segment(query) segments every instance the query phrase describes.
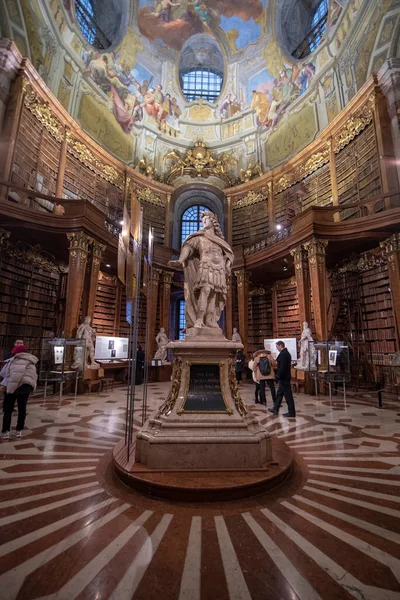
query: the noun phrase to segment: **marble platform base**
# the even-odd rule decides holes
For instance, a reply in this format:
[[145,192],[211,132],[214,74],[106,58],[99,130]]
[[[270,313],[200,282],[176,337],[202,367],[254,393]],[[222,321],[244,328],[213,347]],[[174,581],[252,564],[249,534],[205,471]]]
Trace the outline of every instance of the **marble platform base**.
[[135,461],[135,448],[133,443],[131,449],[129,462],[127,456],[127,446],[122,439],[114,448],[113,453],[113,463],[114,471],[120,480],[129,487],[140,493],[150,497],[184,502],[223,502],[252,497],[272,491],[289,479],[291,474],[293,457],[289,445],[274,436],[271,440],[271,448],[274,460],[265,467],[258,469],[241,469],[173,470],[151,469]]
[[150,419],[138,433],[136,439],[135,462],[150,469],[174,470],[241,469],[265,469],[273,460],[271,438],[255,417],[251,415],[240,396],[235,377],[235,353],[242,345],[225,339],[220,330],[206,328],[189,330],[184,341],[173,342],[169,344],[175,355],[171,389],[168,397],[154,417]]

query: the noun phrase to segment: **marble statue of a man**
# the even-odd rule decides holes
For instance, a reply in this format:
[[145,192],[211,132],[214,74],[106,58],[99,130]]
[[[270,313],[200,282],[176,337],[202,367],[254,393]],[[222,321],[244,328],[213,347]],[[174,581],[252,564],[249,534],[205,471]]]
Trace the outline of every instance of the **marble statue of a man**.
[[86,345],[85,350],[85,368],[92,369],[96,369],[101,368],[99,364],[95,362],[94,357],[94,345],[96,337],[96,332],[91,326],[91,316],[86,316],[82,324],[77,328],[76,338],[85,340]]
[[314,369],[316,364],[316,354],[315,350],[313,346],[311,346],[311,354],[309,354],[310,350],[309,342],[313,341],[312,333],[310,328],[307,322],[304,322],[300,342],[300,360],[297,362],[296,369],[303,370],[307,370]]
[[163,361],[163,362],[167,360],[167,346],[170,341],[167,336],[165,332],[165,328],[161,328],[159,332],[156,337],[156,341],[158,346],[158,348],[155,354],[154,359]]
[[242,340],[240,334],[238,332],[237,328],[233,328],[232,341],[240,343],[242,343]]
[[182,247],[180,256],[177,261],[170,261],[169,265],[183,267],[184,271],[184,289],[186,304],[186,329],[207,327],[212,328],[218,328],[218,321],[225,306],[227,297],[227,281],[230,275],[234,256],[232,250],[223,237],[216,215],[209,211],[204,211],[201,215],[203,228],[187,237]]

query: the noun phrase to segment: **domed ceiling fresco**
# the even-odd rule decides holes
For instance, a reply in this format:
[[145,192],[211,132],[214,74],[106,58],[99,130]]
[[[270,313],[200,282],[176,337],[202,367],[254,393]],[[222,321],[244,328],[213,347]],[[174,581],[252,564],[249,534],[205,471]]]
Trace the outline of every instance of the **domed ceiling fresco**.
[[[264,171],[281,163],[312,141],[320,130],[327,126],[365,81],[369,73],[381,64],[394,42],[396,29],[393,24],[389,38],[378,32],[390,26],[390,8],[397,0],[308,0],[308,15],[296,0],[3,0],[6,18],[1,26],[4,35],[13,38],[63,105],[85,130],[108,151],[132,165],[145,158],[159,172],[164,170],[164,157],[174,148],[184,151],[199,139],[218,152],[227,151],[237,162],[236,173],[253,167]],[[325,11],[324,24],[317,42],[303,58],[294,58],[287,42],[302,28],[306,32],[318,7]],[[98,16],[104,44],[96,47],[98,32],[88,30],[79,15],[82,6]],[[194,79],[208,77],[209,96],[198,94]]]
[[183,45],[192,35],[200,33],[208,33],[226,36],[228,42],[236,49],[243,50],[251,43],[256,42],[261,36],[263,32],[262,24],[265,20],[265,14],[266,0],[181,0],[181,2],[174,2],[170,0],[140,0],[140,5],[138,19],[138,26],[141,33],[150,40],[157,40],[169,47],[180,51]]

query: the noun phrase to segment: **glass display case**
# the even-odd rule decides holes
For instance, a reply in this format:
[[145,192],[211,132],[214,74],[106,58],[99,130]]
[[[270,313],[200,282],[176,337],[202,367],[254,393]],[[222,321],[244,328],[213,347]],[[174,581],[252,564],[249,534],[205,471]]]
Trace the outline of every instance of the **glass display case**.
[[75,396],[77,396],[78,382],[83,376],[85,356],[85,340],[72,338],[42,338],[39,375],[39,380],[45,383],[44,399],[47,395],[47,383],[60,384],[60,400],[62,397],[64,386],[66,382],[73,382],[74,386]]
[[350,381],[350,366],[349,347],[345,342],[337,341],[309,341],[309,374],[317,381],[322,381],[327,383],[329,387],[329,393],[331,398],[331,388],[332,384],[339,383],[343,384],[345,398],[345,384]]

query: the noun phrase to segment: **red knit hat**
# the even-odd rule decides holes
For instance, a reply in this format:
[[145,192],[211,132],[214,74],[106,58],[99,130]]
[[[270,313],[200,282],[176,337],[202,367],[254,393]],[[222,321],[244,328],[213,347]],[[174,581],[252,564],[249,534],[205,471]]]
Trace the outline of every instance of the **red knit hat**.
[[11,353],[14,357],[14,355],[24,352],[27,352],[27,349],[25,345],[17,345],[19,346],[14,346],[12,350],[11,349]]

